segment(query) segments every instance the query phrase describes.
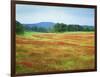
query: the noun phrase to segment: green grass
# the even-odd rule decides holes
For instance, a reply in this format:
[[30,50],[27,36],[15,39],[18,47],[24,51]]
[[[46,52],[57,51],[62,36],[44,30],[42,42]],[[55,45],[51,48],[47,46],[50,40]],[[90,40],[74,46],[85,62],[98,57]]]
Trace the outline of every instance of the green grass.
[[[61,33],[60,34],[94,34],[94,32],[92,31],[88,32],[79,31],[75,32],[65,32]],[[40,33],[44,34],[46,33],[38,32],[26,31],[25,31],[23,35],[20,36],[25,36],[29,37],[33,35],[34,34],[42,34]],[[51,33],[54,34],[58,34],[60,32],[56,33]]]

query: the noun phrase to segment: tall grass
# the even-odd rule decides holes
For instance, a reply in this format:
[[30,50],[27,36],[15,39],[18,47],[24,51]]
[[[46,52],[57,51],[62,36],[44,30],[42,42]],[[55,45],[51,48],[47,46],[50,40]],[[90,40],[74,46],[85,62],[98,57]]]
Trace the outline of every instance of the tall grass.
[[94,33],[92,32],[74,32],[56,33],[49,33],[25,32],[25,34],[23,35],[16,35],[16,71],[18,74],[21,73],[34,73],[45,72],[62,71],[74,70],[87,69],[92,69],[96,66],[94,64],[95,60],[94,56],[95,52],[94,45]]

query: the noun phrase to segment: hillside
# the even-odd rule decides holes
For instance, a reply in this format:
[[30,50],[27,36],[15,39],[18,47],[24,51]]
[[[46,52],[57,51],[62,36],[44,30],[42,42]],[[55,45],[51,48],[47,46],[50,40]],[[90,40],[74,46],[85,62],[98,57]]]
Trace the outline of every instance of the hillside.
[[52,22],[40,22],[38,23],[28,24],[24,24],[22,25],[27,26],[31,28],[34,26],[43,27],[49,29],[47,28],[51,28],[56,24]]

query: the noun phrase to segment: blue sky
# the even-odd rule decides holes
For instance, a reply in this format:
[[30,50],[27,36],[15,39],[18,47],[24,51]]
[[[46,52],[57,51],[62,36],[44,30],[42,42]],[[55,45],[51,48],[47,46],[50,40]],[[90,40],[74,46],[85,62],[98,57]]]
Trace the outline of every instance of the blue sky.
[[48,6],[33,5],[17,4],[16,5],[16,20],[22,23],[27,24],[42,22],[53,22],[55,23],[60,22],[58,23],[72,24],[87,25],[95,26],[94,25],[94,9],[90,8],[78,8],[68,7],[64,7]]

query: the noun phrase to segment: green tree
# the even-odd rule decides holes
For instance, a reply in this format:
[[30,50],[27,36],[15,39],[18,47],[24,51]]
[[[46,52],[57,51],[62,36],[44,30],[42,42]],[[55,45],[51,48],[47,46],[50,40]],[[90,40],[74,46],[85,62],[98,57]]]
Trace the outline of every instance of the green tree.
[[53,28],[53,31],[56,32],[65,32],[67,29],[67,25],[62,23],[56,23]]
[[85,25],[83,27],[83,31],[94,31],[95,28],[93,26],[89,26]]
[[24,34],[24,27],[20,22],[16,21],[16,34]]
[[73,24],[69,24],[71,25],[68,25],[68,31],[81,31],[83,29],[82,26]]

